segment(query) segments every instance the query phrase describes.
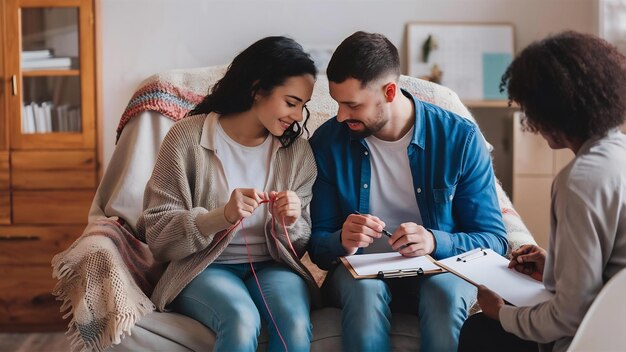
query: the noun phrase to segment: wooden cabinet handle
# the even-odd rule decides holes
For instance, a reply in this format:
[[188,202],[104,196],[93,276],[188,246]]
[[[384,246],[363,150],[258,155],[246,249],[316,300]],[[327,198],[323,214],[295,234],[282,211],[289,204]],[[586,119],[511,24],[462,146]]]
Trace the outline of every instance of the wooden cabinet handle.
[[20,241],[39,241],[41,237],[34,235],[17,235],[13,236],[0,236],[0,242],[4,242],[15,241],[15,242]]
[[17,77],[16,75],[12,75],[12,92],[13,96],[16,96],[17,94]]

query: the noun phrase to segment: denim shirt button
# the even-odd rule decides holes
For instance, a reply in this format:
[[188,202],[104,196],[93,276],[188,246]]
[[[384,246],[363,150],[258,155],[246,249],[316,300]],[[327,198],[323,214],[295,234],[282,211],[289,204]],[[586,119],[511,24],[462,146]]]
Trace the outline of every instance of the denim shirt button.
[[367,189],[368,188],[368,184],[367,183],[363,185],[363,188]]
[[366,156],[369,154],[368,151],[365,151],[364,154]]
[[421,188],[418,188],[416,189],[417,193],[421,193],[422,192]]

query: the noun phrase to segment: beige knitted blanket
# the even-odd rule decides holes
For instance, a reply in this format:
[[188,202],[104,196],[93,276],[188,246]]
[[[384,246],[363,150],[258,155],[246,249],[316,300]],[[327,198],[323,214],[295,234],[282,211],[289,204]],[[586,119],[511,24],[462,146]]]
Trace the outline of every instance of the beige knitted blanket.
[[59,280],[52,293],[63,302],[61,312],[68,311],[63,318],[71,317],[68,327],[68,334],[73,350],[89,351],[93,350],[101,351],[114,344],[118,344],[126,334],[131,334],[131,329],[140,318],[155,309],[148,297],[151,293],[153,286],[151,278],[158,275],[158,269],[154,268],[152,255],[146,244],[139,241],[115,220],[103,219],[89,224],[82,235],[66,250],[56,255],[52,260],[53,276]]

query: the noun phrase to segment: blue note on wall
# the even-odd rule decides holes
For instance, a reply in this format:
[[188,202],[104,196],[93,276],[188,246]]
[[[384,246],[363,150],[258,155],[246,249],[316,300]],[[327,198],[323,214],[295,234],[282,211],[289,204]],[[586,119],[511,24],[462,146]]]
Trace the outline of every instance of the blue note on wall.
[[483,83],[483,99],[507,99],[507,93],[505,92],[500,93],[499,88],[501,78],[509,64],[512,62],[512,55],[509,53],[482,53]]

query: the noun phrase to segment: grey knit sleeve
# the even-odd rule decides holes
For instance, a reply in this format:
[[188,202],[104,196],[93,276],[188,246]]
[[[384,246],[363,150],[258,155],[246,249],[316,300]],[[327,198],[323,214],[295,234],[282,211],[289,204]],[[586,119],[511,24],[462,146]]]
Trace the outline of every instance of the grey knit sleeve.
[[138,228],[145,233],[146,240],[157,261],[173,261],[183,258],[207,248],[216,234],[230,226],[223,214],[223,208],[217,208],[210,211],[202,207],[193,206],[192,188],[196,178],[195,171],[198,166],[193,162],[195,159],[187,143],[189,131],[181,127],[194,127],[190,125],[181,126],[177,124],[172,128],[163,141],[152,175],[146,186],[144,197],[144,211],[138,222]]
[[[299,140],[294,143],[284,159],[284,165],[289,167],[277,171],[291,173],[290,181],[288,186],[289,190],[294,191],[301,200],[301,215],[293,225],[287,227],[291,243],[299,256],[303,256],[306,251],[311,234],[311,229],[312,225],[310,216],[309,205],[312,199],[312,188],[317,175],[317,170],[315,160],[309,143],[304,140]],[[282,224],[281,219],[275,219],[277,228],[281,228]]]

